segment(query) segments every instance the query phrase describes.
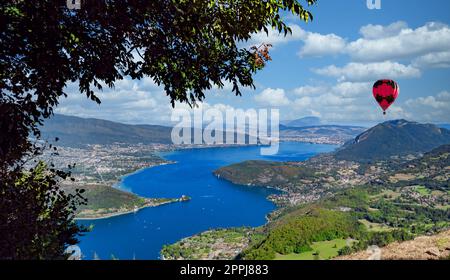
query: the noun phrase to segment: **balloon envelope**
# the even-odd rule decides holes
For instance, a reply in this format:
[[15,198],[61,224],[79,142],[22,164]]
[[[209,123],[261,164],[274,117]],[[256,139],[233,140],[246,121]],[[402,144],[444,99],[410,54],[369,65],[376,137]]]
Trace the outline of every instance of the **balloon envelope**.
[[379,80],[374,84],[373,89],[373,96],[384,112],[392,105],[397,98],[400,90],[398,85],[395,81],[386,79],[384,80]]

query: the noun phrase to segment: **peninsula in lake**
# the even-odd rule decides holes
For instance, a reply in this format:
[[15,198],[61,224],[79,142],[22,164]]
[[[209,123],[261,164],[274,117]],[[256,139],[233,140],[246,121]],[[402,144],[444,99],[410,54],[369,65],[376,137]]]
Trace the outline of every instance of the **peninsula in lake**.
[[[65,191],[72,192],[77,188],[86,190],[84,194],[87,199],[87,204],[79,207],[77,217],[87,219],[112,217],[117,215],[131,213],[146,207],[153,207],[178,201],[181,197],[163,198],[151,198],[138,196],[121,188],[122,177],[143,169],[170,163],[159,155],[165,152],[194,147],[189,145],[172,145],[170,138],[171,128],[158,125],[132,125],[92,118],[88,119],[57,114],[46,122],[42,129],[43,138],[51,140],[57,138],[58,156],[49,158],[55,165],[64,168],[75,163],[75,167],[71,171],[75,181],[66,181],[62,184]],[[358,132],[363,131],[363,127],[341,126],[317,126],[299,127],[299,120],[292,126],[285,125],[281,127],[281,139],[285,141],[293,141],[332,144],[342,143],[356,136]],[[201,145],[196,147],[211,147]]]

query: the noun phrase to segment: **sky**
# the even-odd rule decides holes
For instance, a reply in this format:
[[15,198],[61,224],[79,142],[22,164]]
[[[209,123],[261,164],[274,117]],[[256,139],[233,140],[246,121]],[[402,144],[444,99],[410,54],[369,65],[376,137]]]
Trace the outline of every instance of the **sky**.
[[[242,46],[258,45],[263,42],[273,44],[270,54],[273,60],[261,71],[254,76],[256,89],[245,89],[241,98],[234,95],[230,84],[226,84],[222,90],[216,89],[207,92],[203,108],[216,108],[224,111],[229,108],[242,109],[279,108],[281,120],[290,120],[308,116],[319,116],[324,123],[337,124],[372,125],[386,120],[403,118],[414,121],[438,123],[450,123],[450,12],[450,0],[381,0],[381,9],[368,9],[366,0],[320,0],[311,9],[315,20],[306,24],[287,13],[283,16],[294,33],[285,37],[271,30],[268,37],[265,33],[255,34],[249,42],[242,43]],[[135,81],[128,78],[116,83],[115,89],[106,89],[97,93],[102,102],[100,106],[80,94],[76,84],[67,85],[68,98],[62,100],[55,112],[82,117],[92,117],[133,124],[166,124],[170,122],[172,108],[164,90],[148,78]],[[396,79],[400,87],[400,96],[385,117],[372,96],[372,86],[375,81],[384,78]],[[177,104],[177,108],[188,108],[183,104]]]

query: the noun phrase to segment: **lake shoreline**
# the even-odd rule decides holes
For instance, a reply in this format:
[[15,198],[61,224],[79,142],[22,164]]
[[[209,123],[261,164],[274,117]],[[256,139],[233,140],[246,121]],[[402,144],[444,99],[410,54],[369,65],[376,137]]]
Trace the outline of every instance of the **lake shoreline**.
[[145,205],[136,208],[131,210],[123,211],[124,212],[119,211],[114,213],[110,213],[103,215],[98,216],[100,217],[77,217],[73,219],[76,220],[98,220],[111,218],[119,216],[126,215],[139,212],[141,210],[146,208],[157,207],[161,206],[178,202],[186,202],[190,200],[190,198],[188,197],[183,196],[180,198],[175,198],[166,200],[168,201],[154,202],[149,202]]
[[[201,148],[195,147],[187,147],[161,152],[159,156],[166,160],[176,164],[167,164],[161,168],[155,169],[145,168],[133,173],[138,174],[127,179],[122,187],[144,196],[155,197],[179,197],[182,193],[193,197],[193,201],[184,205],[174,204],[141,211],[136,215],[132,215],[110,220],[106,218],[89,221],[79,219],[79,223],[84,225],[95,224],[95,230],[85,237],[81,238],[81,247],[89,256],[95,252],[102,258],[107,258],[112,254],[121,259],[127,259],[134,255],[141,259],[161,259],[160,251],[164,245],[171,244],[179,240],[205,231],[218,228],[257,227],[267,224],[273,211],[278,209],[277,205],[269,199],[269,195],[283,193],[282,190],[272,187],[249,186],[234,184],[225,180],[220,180],[211,173],[218,168],[247,160],[289,161],[296,160],[304,160],[321,151],[331,151],[329,145],[322,145],[303,143],[281,143],[279,154],[272,156],[261,155],[259,147],[255,146],[233,147],[219,147],[205,146]],[[126,233],[126,248],[119,245],[124,242],[124,233]]]
[[[153,198],[143,197],[129,190],[124,183],[124,179],[140,173],[152,168],[177,163],[177,161],[168,160],[164,156],[171,154],[178,151],[192,150],[203,149],[226,148],[258,147],[265,147],[270,145],[254,144],[235,144],[231,145],[223,144],[217,145],[197,145],[177,146],[167,150],[157,152],[156,155],[157,155],[166,162],[161,163],[141,168],[124,175],[120,176],[118,182],[114,183],[111,187],[116,189],[134,194],[143,199],[161,199],[159,198]],[[119,216],[135,213],[145,208],[156,207],[171,203],[178,202],[176,201],[171,201],[169,202],[165,202],[155,205],[147,205],[141,206],[136,209],[102,215],[98,217],[75,217],[74,220],[78,221],[107,219]],[[271,189],[281,192],[287,192],[284,190],[277,187],[252,185],[243,185],[241,186]],[[276,208],[265,216],[267,224],[270,220],[268,216],[279,208],[276,203],[268,197],[265,198],[276,206]],[[296,142],[314,145],[329,145],[331,144],[326,144],[302,141],[292,141]],[[225,180],[240,187],[241,185],[225,179],[216,174],[213,173],[218,179]]]
[[[120,176],[117,182],[110,186],[119,190],[129,192],[134,194],[136,195],[138,195],[126,189],[126,185],[123,184],[124,179],[133,175],[135,175],[145,171],[145,170],[160,166],[168,165],[170,164],[174,164],[177,162],[167,161],[169,162],[165,162],[158,164],[157,164],[150,166],[144,167],[133,171],[127,174]],[[163,160],[167,160],[165,159],[161,157]],[[125,188],[121,187],[124,186],[125,186]]]
[[[131,193],[139,197],[147,200],[156,199],[163,199],[161,198],[153,197],[151,198],[147,197],[143,197],[135,193],[128,189],[126,185],[124,184],[124,180],[129,177],[140,173],[152,168],[171,164],[175,164],[178,162],[166,159],[164,156],[178,151],[183,151],[189,149],[195,150],[196,149],[221,148],[239,147],[248,146],[254,146],[252,145],[247,145],[207,145],[195,146],[197,145],[182,147],[181,146],[168,149],[163,151],[159,151],[155,154],[159,156],[164,162],[157,164],[140,168],[124,175],[120,176],[117,182],[112,184],[111,187],[121,191]],[[143,209],[152,207],[156,207],[171,203],[178,202],[176,201],[169,201],[154,205],[147,205],[141,206],[136,209],[111,213],[108,214],[90,217],[79,217],[75,216],[74,220],[77,221],[98,220],[107,219],[119,216],[135,213]]]

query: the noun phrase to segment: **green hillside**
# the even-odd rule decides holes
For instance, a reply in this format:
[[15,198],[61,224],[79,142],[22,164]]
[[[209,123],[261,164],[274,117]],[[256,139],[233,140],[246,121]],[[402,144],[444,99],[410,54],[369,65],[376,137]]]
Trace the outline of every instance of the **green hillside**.
[[311,246],[313,242],[317,242],[344,238],[353,237],[359,237],[363,228],[356,218],[347,213],[339,212],[317,207],[310,207],[306,213],[299,214],[291,216],[286,216],[268,227],[265,239],[261,242],[245,251],[242,256],[245,259],[274,259],[276,254],[285,255],[294,253],[299,254],[305,252],[309,252],[313,250]]
[[382,123],[366,131],[358,136],[353,140],[347,143],[335,155],[337,159],[344,160],[350,160],[360,162],[369,162],[379,160],[386,160],[393,156],[397,156],[427,152],[439,146],[450,143],[450,131],[446,129],[438,127],[432,124],[422,124],[414,122],[410,122],[405,120],[398,120]]
[[[419,235],[436,233],[450,226],[450,210],[438,208],[433,205],[423,204],[406,196],[390,196],[386,193],[400,194],[407,192],[407,188],[382,189],[366,186],[362,186],[338,192],[335,195],[314,203],[287,208],[282,213],[263,228],[264,236],[258,243],[250,246],[241,253],[240,258],[261,260],[274,259],[286,260],[299,259],[325,259],[366,249],[370,245],[384,246],[395,241],[404,241]],[[344,246],[343,239],[349,240]]]
[[424,154],[421,158],[406,162],[395,169],[390,177],[385,180],[395,186],[421,186],[420,190],[424,188],[426,193],[429,193],[429,190],[444,191],[450,190],[450,145],[444,145]]
[[258,161],[247,161],[240,163],[231,165],[220,168],[213,173],[223,179],[228,180],[236,184],[244,185],[263,186],[268,186],[282,188],[282,189],[287,188],[290,183],[305,180],[312,179],[317,177],[314,169],[309,167],[303,166],[292,165],[288,163],[280,162]]
[[[126,192],[109,186],[92,184],[84,187],[85,191],[84,195],[88,200],[87,205],[83,205],[79,206],[78,211],[88,210],[107,209],[114,208],[132,208],[135,206],[139,207],[145,204],[145,199],[138,196],[132,193]],[[75,187],[65,187],[66,190],[70,191]]]

